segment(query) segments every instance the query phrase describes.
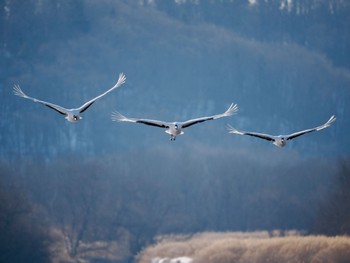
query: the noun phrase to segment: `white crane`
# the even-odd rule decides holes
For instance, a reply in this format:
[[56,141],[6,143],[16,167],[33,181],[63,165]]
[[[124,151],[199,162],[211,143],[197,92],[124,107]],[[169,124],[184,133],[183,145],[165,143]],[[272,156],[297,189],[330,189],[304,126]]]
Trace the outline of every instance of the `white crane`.
[[237,104],[232,103],[228,109],[224,113],[211,116],[198,118],[189,120],[182,122],[166,122],[157,120],[143,119],[132,118],[128,118],[116,111],[112,113],[112,121],[125,122],[141,123],[143,124],[158,127],[167,129],[165,132],[171,135],[170,141],[174,141],[176,138],[176,136],[184,134],[183,129],[191,126],[195,124],[203,122],[233,115],[238,109]]
[[256,137],[270,141],[275,145],[279,147],[283,147],[286,145],[287,141],[291,140],[305,134],[312,132],[321,130],[330,126],[332,122],[333,122],[337,119],[334,115],[330,117],[330,118],[326,123],[320,126],[314,128],[308,129],[290,134],[288,135],[279,135],[277,136],[266,134],[261,133],[253,132],[240,131],[229,125],[228,124],[228,129],[229,133],[237,134],[242,135],[247,135],[251,136]]
[[124,74],[120,72],[119,77],[119,78],[116,84],[111,88],[102,94],[89,101],[85,103],[81,106],[77,108],[68,109],[55,104],[43,101],[26,95],[21,89],[19,85],[15,85],[14,88],[14,94],[20,97],[34,101],[42,104],[56,111],[61,114],[66,116],[65,118],[70,122],[76,122],[82,119],[83,118],[79,115],[88,109],[94,102],[120,86],[125,83],[126,78]]

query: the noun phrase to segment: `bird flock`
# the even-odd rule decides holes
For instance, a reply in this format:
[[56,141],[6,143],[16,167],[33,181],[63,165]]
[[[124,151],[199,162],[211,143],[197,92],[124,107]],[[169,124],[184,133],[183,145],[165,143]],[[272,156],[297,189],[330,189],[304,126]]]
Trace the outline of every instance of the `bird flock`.
[[[182,121],[168,122],[157,120],[138,118],[129,118],[116,111],[112,112],[111,119],[117,122],[124,122],[139,123],[156,127],[164,128],[166,133],[170,135],[170,140],[174,142],[177,136],[184,134],[183,129],[184,129],[193,125],[207,121],[231,116],[238,111],[238,104],[232,103],[228,109],[224,113]],[[25,94],[22,90],[19,85],[14,85],[13,91],[15,95],[44,105],[52,109],[65,116],[65,119],[70,122],[76,122],[82,119],[81,114],[84,112],[99,99],[116,89],[125,83],[126,79],[125,74],[120,73],[117,83],[107,91],[90,100],[77,108],[72,108],[68,109],[58,105],[31,97]],[[233,134],[244,135],[255,137],[269,141],[278,147],[284,147],[288,141],[298,137],[302,135],[316,131],[319,131],[328,127],[337,119],[333,114],[325,124],[316,127],[304,130],[287,135],[272,135],[255,132],[250,132],[238,130],[230,125],[227,126],[228,132]]]

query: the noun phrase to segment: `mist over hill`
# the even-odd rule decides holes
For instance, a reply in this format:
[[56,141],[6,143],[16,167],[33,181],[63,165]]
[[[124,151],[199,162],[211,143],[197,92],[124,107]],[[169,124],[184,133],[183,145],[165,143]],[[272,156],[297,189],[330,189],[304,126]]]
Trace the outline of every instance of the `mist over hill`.
[[[225,124],[229,123],[243,130],[252,130],[275,134],[281,134],[316,126],[324,122],[334,113],[338,119],[336,126],[324,132],[303,138],[296,142],[299,151],[320,155],[330,153],[340,155],[347,153],[349,142],[346,130],[350,123],[347,119],[350,77],[348,68],[336,65],[337,49],[329,55],[318,49],[312,49],[299,44],[301,36],[290,33],[288,41],[275,37],[271,39],[259,35],[267,25],[254,22],[255,30],[245,31],[235,23],[235,17],[228,17],[225,25],[232,20],[232,27],[221,25],[223,20],[209,16],[224,4],[208,5],[200,2],[197,6],[190,1],[183,4],[155,2],[151,4],[134,1],[104,1],[97,3],[92,1],[56,2],[41,1],[23,4],[12,0],[3,14],[3,41],[2,62],[4,70],[2,75],[1,102],[2,111],[7,115],[14,114],[15,118],[4,118],[1,124],[2,156],[24,154],[44,155],[51,157],[68,152],[83,154],[111,153],[117,149],[128,149],[136,143],[139,147],[148,147],[156,143],[168,144],[161,130],[112,123],[109,118],[111,111],[117,110],[128,116],[169,120],[181,120],[223,112],[231,102],[239,103],[240,113],[232,118],[189,131],[181,139],[190,143],[194,140],[208,144],[249,146],[250,142],[267,150],[272,149],[265,143],[225,134]],[[119,72],[124,72],[128,78],[126,84],[96,104],[84,114],[84,121],[74,125],[68,125],[61,117],[50,110],[12,96],[12,87],[16,82],[30,95],[68,107],[77,107],[112,86],[116,80]],[[293,19],[295,23],[304,18],[306,28],[315,26],[315,21],[306,18],[324,10],[315,9],[309,14],[293,15],[273,5],[270,11],[283,21]],[[245,13],[253,16],[261,6],[238,5],[227,1],[226,5],[235,13],[242,10],[241,20]],[[297,26],[287,24],[273,35],[285,35]],[[188,14],[196,6],[203,15],[199,21]],[[337,13],[333,17],[341,23],[348,21]],[[339,6],[334,12],[343,13],[349,6]],[[324,14],[324,24],[331,28],[326,22],[330,13]],[[169,16],[165,9],[171,9],[175,14]],[[177,14],[186,11],[186,18]],[[262,18],[270,15],[262,13]],[[258,37],[252,36],[255,31]]]

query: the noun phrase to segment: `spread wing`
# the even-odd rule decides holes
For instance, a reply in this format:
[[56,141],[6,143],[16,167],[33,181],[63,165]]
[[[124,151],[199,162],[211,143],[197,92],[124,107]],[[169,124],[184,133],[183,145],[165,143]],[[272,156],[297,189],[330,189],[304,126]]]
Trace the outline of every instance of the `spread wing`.
[[119,87],[123,84],[125,83],[126,78],[124,74],[122,73],[120,73],[119,76],[117,83],[111,88],[102,94],[87,102],[77,109],[80,112],[78,113],[82,113],[88,109],[94,102],[107,94],[115,89]]
[[114,112],[113,112],[111,117],[113,121],[122,122],[126,122],[141,123],[147,125],[164,128],[169,128],[169,123],[156,120],[143,119],[129,118],[128,118],[116,111]]
[[198,118],[186,121],[182,123],[182,128],[190,127],[191,126],[198,123],[204,122],[210,120],[219,119],[217,118],[227,117],[233,115],[238,109],[238,105],[232,103],[230,106],[224,113],[211,116]]
[[63,115],[67,115],[68,111],[68,110],[58,105],[57,105],[47,102],[40,100],[37,99],[26,95],[21,89],[19,85],[15,85],[13,89],[14,90],[14,94],[20,97],[31,100],[35,102],[36,102],[40,103],[54,110]]
[[287,140],[290,140],[300,136],[314,131],[318,131],[328,127],[336,120],[336,118],[333,114],[328,121],[322,125],[314,128],[308,129],[291,134],[287,136],[286,137]]
[[275,137],[271,135],[261,133],[251,132],[247,132],[238,130],[233,127],[227,124],[229,133],[237,134],[242,135],[246,135],[256,137],[270,141],[275,141]]

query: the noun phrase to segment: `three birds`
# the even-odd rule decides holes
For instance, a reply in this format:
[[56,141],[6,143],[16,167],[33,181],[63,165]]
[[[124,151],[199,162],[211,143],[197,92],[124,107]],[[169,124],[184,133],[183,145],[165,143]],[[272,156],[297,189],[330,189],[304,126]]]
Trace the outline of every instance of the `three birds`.
[[[169,134],[171,141],[175,141],[177,136],[184,134],[183,129],[184,129],[193,125],[207,121],[231,116],[238,111],[238,105],[232,103],[228,109],[223,113],[205,117],[201,117],[180,122],[168,122],[157,120],[137,118],[129,118],[116,111],[111,114],[112,121],[121,122],[126,122],[139,123],[156,127],[165,128],[165,132]],[[77,108],[72,108],[68,109],[58,105],[31,97],[25,94],[18,84],[14,86],[14,94],[20,97],[34,101],[44,105],[52,109],[65,116],[65,119],[70,122],[76,122],[82,119],[81,114],[87,110],[94,102],[116,89],[125,83],[126,78],[124,74],[120,73],[117,83],[107,91],[83,104],[83,105]],[[228,124],[228,132],[234,134],[251,136],[270,141],[275,145],[279,147],[284,147],[288,141],[308,133],[324,129],[330,126],[336,119],[334,115],[325,123],[317,127],[300,131],[287,135],[271,135],[262,133],[241,131],[236,129]]]

